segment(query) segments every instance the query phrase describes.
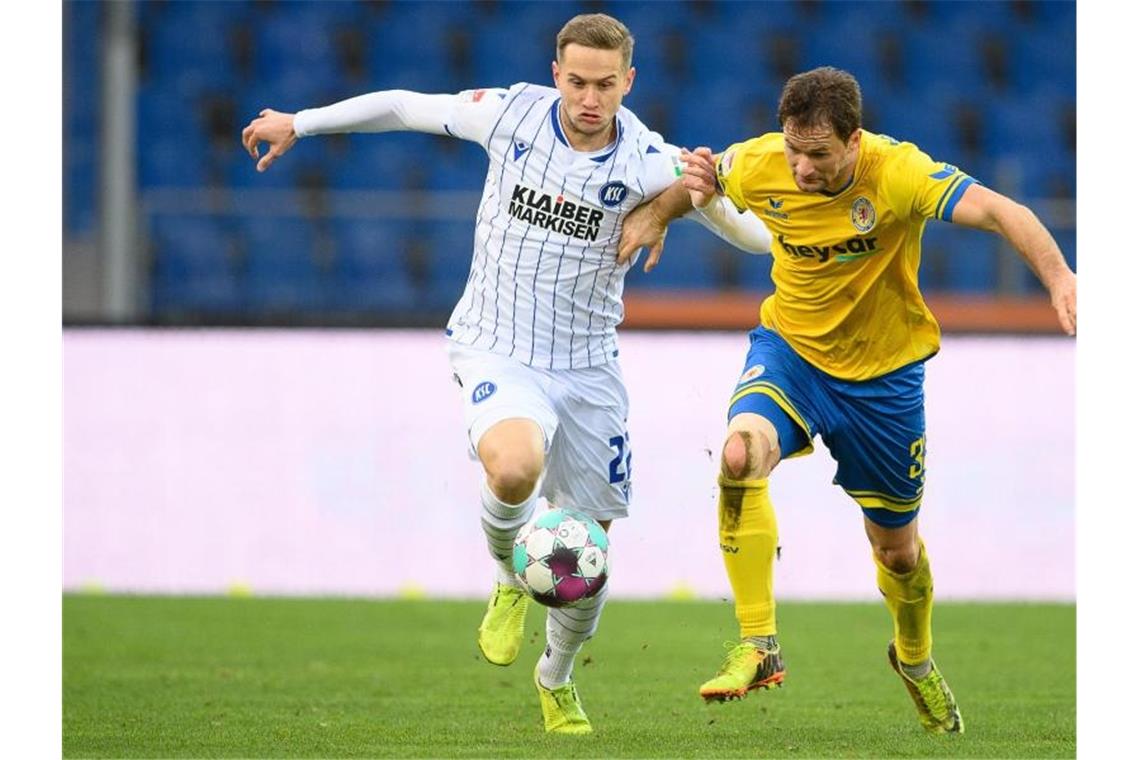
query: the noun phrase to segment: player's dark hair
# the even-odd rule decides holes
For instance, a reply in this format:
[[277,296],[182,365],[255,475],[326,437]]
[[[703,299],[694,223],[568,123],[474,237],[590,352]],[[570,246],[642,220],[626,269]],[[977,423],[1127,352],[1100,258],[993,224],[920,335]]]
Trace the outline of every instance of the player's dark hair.
[[821,67],[791,77],[784,86],[778,106],[778,118],[782,129],[789,118],[799,127],[817,127],[830,126],[841,140],[846,141],[854,131],[861,127],[862,102],[859,84],[850,73],[833,67]]
[[595,49],[620,51],[625,70],[631,67],[634,39],[627,27],[621,22],[607,14],[595,13],[578,15],[568,21],[558,33],[556,41],[556,58],[560,61],[565,47],[573,43]]

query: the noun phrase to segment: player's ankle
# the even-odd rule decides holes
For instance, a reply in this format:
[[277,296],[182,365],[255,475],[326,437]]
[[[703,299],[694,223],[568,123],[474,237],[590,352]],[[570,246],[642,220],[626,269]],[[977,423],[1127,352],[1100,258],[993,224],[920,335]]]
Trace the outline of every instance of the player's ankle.
[[752,636],[743,637],[742,642],[750,643],[754,644],[757,648],[766,651],[774,651],[778,646],[777,637],[775,633],[770,635]]

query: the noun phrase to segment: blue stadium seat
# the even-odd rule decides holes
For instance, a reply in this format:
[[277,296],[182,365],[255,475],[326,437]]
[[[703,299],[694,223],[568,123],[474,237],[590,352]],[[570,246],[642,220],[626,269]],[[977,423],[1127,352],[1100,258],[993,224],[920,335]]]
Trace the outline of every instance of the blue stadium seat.
[[428,290],[424,295],[424,303],[434,310],[449,310],[459,299],[470,273],[474,244],[474,224],[472,220],[440,222],[433,224],[427,236],[428,248]]
[[[920,268],[920,285],[925,285],[931,274],[941,269],[945,278],[943,282],[929,283],[934,290],[944,288],[963,293],[983,293],[992,292],[998,283],[997,265],[998,239],[993,235],[952,225],[946,222],[930,221],[926,226],[923,245],[924,262]],[[940,259],[942,266],[937,266]]]
[[247,291],[250,305],[257,313],[274,314],[298,310],[309,311],[320,307],[323,296],[323,274],[316,261],[316,241],[312,224],[305,219],[259,216],[243,220],[246,243]]
[[359,313],[389,312],[396,313],[413,309],[416,305],[416,292],[406,266],[407,225],[402,222],[385,220],[353,219],[336,224],[337,263],[329,306],[337,311]]
[[[1010,38],[1013,87],[1020,92],[1037,89],[1043,86],[1055,89],[1059,95],[1067,95],[1075,98],[1076,88],[1076,36],[1075,21],[1066,22],[1063,18],[1057,24],[1040,29],[1027,30]],[[1046,5],[1065,5],[1065,3],[1049,3]]]
[[208,217],[158,215],[151,220],[150,231],[151,248],[154,256],[153,278],[151,286],[152,310],[158,314],[186,311],[197,313],[236,314],[243,306],[239,272],[235,257],[237,241],[216,220]]
[[654,288],[712,288],[718,286],[716,261],[712,252],[721,245],[721,241],[701,225],[689,220],[683,220],[672,225],[668,232],[665,248],[659,263],[653,271],[647,274],[642,271],[647,254],[644,250],[637,263],[627,276],[627,285],[631,287]]

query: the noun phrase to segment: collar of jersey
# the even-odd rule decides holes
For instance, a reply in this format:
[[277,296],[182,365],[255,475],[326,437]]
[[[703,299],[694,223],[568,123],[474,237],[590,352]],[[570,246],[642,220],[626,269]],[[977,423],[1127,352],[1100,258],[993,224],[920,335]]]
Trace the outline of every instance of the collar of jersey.
[[[617,125],[617,136],[614,142],[602,149],[598,156],[590,156],[590,160],[600,163],[604,163],[615,153],[623,134],[623,126],[620,120],[615,115],[615,121]],[[558,141],[568,148],[574,150],[567,140],[561,127],[557,112],[562,98],[557,98],[553,104],[550,111],[551,126]]]
[[822,194],[828,197],[838,197],[848,190],[854,183],[857,171],[853,171],[852,175],[850,178],[840,190],[832,192],[825,190],[818,191]]

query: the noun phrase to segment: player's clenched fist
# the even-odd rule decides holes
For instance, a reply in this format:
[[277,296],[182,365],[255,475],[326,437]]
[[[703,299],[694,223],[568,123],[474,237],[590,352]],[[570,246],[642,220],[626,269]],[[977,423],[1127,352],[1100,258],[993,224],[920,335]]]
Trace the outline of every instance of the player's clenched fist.
[[277,158],[285,153],[294,145],[298,138],[294,130],[294,114],[279,112],[265,108],[242,132],[242,143],[252,158],[259,159],[259,144],[264,141],[269,147],[267,154],[258,160],[256,168],[258,172],[264,172]]

